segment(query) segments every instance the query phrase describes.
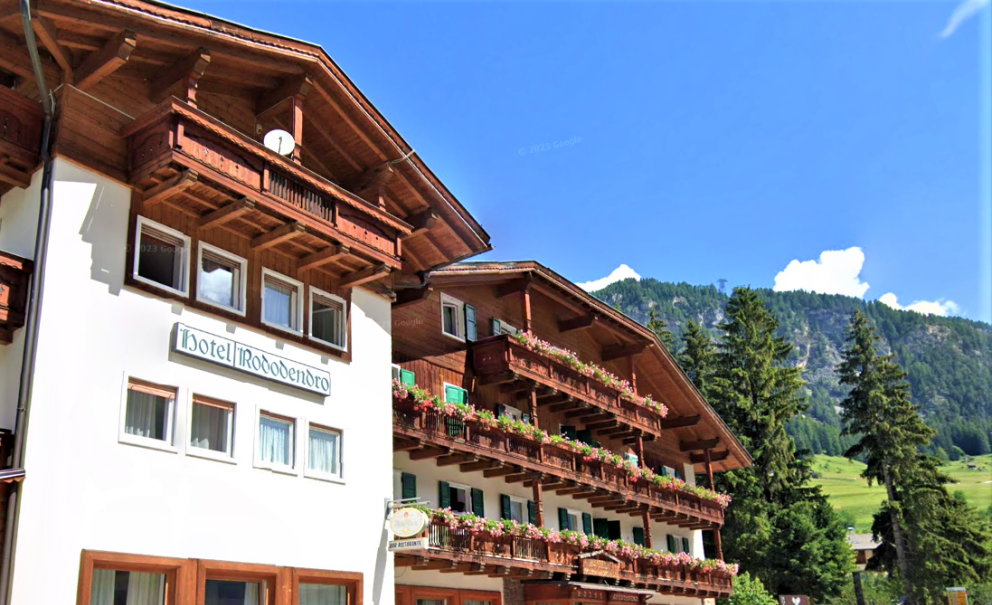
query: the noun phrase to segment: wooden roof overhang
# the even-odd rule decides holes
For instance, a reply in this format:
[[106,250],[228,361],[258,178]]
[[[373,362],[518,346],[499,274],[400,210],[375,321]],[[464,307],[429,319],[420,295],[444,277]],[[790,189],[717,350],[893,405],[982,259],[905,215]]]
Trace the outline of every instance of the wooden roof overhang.
[[14,331],[24,325],[25,318],[29,284],[33,269],[33,262],[20,257],[0,250],[0,345],[9,344],[12,340]]
[[[409,227],[400,233],[402,270],[414,273],[490,250],[489,235],[319,46],[241,26],[197,12],[145,0],[36,0],[34,22],[49,88],[71,85],[133,118],[145,115],[173,94],[257,142],[265,130],[279,127],[300,135],[298,161],[316,178],[370,202]],[[0,80],[27,97],[38,98],[15,0],[0,0]],[[105,174],[126,182],[124,166],[116,174],[111,165]]]
[[[596,298],[552,270],[534,261],[502,262],[483,262],[459,263],[439,269],[430,275],[431,287],[486,285],[498,286],[520,280],[528,280],[532,290],[540,293],[543,297],[532,299],[532,305],[538,305],[543,300],[559,306],[568,316],[563,316],[558,327],[567,322],[590,324],[588,329],[604,345],[604,350],[627,351],[637,368],[637,391],[641,394],[651,394],[668,406],[670,415],[663,421],[663,428],[675,435],[676,439],[655,440],[644,443],[648,453],[654,450],[662,452],[669,458],[686,458],[702,473],[705,462],[705,450],[710,450],[710,460],[714,471],[725,471],[752,465],[752,458],[719,416],[704,399],[657,337],[644,326]],[[617,366],[619,373],[627,373],[626,369]]]
[[30,185],[31,176],[40,162],[40,147],[43,124],[43,113],[39,103],[5,87],[0,86],[0,196],[13,187],[26,188]]

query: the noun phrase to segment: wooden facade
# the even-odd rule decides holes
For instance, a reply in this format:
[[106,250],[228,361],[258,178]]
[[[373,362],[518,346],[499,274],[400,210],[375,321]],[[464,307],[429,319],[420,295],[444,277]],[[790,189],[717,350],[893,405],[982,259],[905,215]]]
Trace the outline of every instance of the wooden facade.
[[0,345],[9,344],[13,337],[13,332],[24,325],[30,278],[33,270],[33,265],[31,261],[12,254],[0,251]]

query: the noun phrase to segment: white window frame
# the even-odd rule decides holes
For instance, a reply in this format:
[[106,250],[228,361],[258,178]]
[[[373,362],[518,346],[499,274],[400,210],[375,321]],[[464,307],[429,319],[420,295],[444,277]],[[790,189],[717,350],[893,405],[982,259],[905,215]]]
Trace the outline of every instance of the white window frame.
[[[206,395],[198,392],[194,394],[191,390],[188,397],[186,428],[186,444],[185,453],[188,455],[232,464],[236,464],[236,431],[239,406],[234,402]],[[195,446],[191,444],[193,429],[193,412],[197,395],[206,399],[213,399],[219,402],[231,404],[231,412],[228,429],[228,441],[230,449],[229,454]]]
[[517,407],[505,404],[500,404],[503,406],[504,412],[506,415],[517,421],[522,421],[525,412]]
[[[311,286],[310,289],[308,324],[308,335],[310,339],[338,350],[347,351],[348,343],[348,304],[346,300],[341,297]],[[342,343],[340,344],[330,342],[314,336],[313,329],[314,297],[324,298],[340,304],[342,309],[341,324],[340,329],[342,336]]]
[[575,531],[584,533],[584,530],[582,526],[582,516],[583,512],[581,510],[570,508],[566,508],[568,516],[574,516],[576,519],[576,524],[577,528],[571,531]]
[[396,364],[392,364],[391,368],[392,374],[392,379],[399,381],[401,380],[401,367]]
[[[261,322],[266,326],[289,333],[299,335],[303,335],[303,284],[299,281],[270,269],[263,267],[262,271],[261,290],[260,294],[261,298]],[[297,328],[288,328],[278,324],[270,323],[265,320],[265,286],[266,278],[271,278],[276,281],[281,282],[287,286],[294,287],[297,292],[295,309]]]
[[126,432],[126,423],[129,387],[131,381],[144,382],[164,388],[173,388],[153,380],[148,380],[134,375],[126,374],[124,376],[119,418],[118,435],[119,443],[144,447],[174,453],[179,452],[176,430],[177,422],[177,402],[182,394],[180,388],[175,388],[175,395],[167,411],[166,440],[161,440],[138,436]]
[[[445,293],[441,293],[441,297],[440,314],[442,333],[446,336],[462,342],[466,342],[466,336],[465,331],[466,329],[465,306],[464,302]],[[448,333],[444,327],[444,309],[446,305],[454,306],[457,310],[456,325],[456,334]]]
[[451,386],[451,387],[459,389],[465,393],[465,403],[468,404],[469,394],[468,390],[460,386],[451,383],[443,382],[442,399],[442,403],[448,403],[446,398],[447,392],[447,387]]
[[[299,430],[301,423],[301,419],[267,409],[258,408],[255,416],[254,431],[254,467],[278,473],[299,476],[300,447]],[[260,431],[261,416],[269,416],[291,423],[293,443],[291,449],[293,458],[292,465],[285,465],[262,460],[261,454]]]
[[455,482],[448,482],[449,486],[449,489],[452,488],[464,490],[466,495],[466,506],[467,510],[462,513],[455,513],[458,514],[472,514],[472,497],[471,486]]
[[[304,444],[305,455],[303,469],[305,477],[327,481],[341,484],[345,484],[343,455],[344,447],[343,430],[319,423],[311,422],[308,420],[304,423],[306,431],[306,440]],[[310,457],[310,431],[314,429],[322,431],[338,433],[338,456],[339,474],[330,474],[310,469],[309,465]]]
[[[190,253],[191,241],[190,237],[177,230],[152,220],[146,217],[138,215],[134,243],[132,275],[133,279],[144,284],[185,297],[189,296]],[[178,289],[146,278],[139,275],[140,252],[141,246],[141,234],[145,226],[160,231],[167,236],[182,240],[182,256],[181,260],[182,272],[181,278],[182,288]]]
[[520,333],[520,330],[511,324],[500,319],[496,318],[497,321],[499,322],[500,328],[499,334],[494,334],[494,336],[505,334],[514,335]]
[[524,524],[529,523],[529,514],[528,499],[511,495],[509,497],[511,504],[511,519],[512,517],[512,503],[516,503],[521,505],[521,519],[520,523]]
[[[247,283],[248,264],[246,259],[213,245],[201,241],[198,246],[197,259],[197,287],[196,298],[199,302],[243,316],[246,314]],[[239,292],[236,308],[216,303],[203,297],[201,287],[203,280],[203,254],[205,250],[239,266],[240,277]]]

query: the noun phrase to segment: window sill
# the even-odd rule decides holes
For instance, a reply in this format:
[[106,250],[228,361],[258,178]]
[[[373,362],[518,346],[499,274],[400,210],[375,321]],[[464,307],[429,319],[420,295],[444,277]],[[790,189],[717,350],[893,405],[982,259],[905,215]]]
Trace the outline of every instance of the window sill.
[[462,343],[466,343],[467,342],[465,338],[460,336],[454,335],[443,330],[442,331],[442,332],[445,336],[460,342]]
[[196,301],[199,305],[203,305],[216,310],[243,318],[247,315],[244,310],[240,310],[236,308],[223,305],[201,298],[197,298]]
[[177,289],[143,277],[135,273],[132,275],[132,279],[139,284],[150,287],[165,293],[185,298],[189,296],[187,292]]
[[345,479],[341,476],[329,475],[313,472],[305,472],[304,475],[307,478],[321,481],[343,485],[347,485]]
[[336,350],[342,353],[347,353],[348,350],[346,345],[343,346],[319,339],[314,337],[311,335],[307,337],[310,341],[318,345]]
[[124,434],[119,436],[119,443],[133,446],[162,451],[169,453],[178,454],[178,448],[166,442],[154,439],[131,436],[131,435]]
[[290,328],[281,325],[275,324],[270,323],[263,320],[261,323],[265,327],[299,337],[303,337],[303,331]]
[[237,464],[236,459],[232,456],[206,449],[197,447],[190,445],[186,450],[186,455],[228,464],[235,465]]
[[254,468],[280,474],[291,476],[299,476],[299,470],[294,467],[273,465],[255,461]]

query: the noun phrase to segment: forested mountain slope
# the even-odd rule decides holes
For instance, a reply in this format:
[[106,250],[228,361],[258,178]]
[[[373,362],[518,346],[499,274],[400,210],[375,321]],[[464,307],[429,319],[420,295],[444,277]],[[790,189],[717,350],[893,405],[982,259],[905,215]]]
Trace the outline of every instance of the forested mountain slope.
[[[963,453],[978,455],[992,452],[992,325],[965,319],[928,316],[846,296],[762,290],[761,294],[780,322],[782,332],[795,345],[792,362],[804,366],[811,404],[805,416],[792,422],[790,429],[799,446],[822,454],[841,455],[847,444],[840,437],[838,407],[845,394],[834,373],[843,346],[844,332],[853,311],[860,307],[879,328],[885,349],[892,351],[909,374],[914,401],[921,406],[927,422],[939,431],[932,444],[936,454],[956,458]],[[716,339],[720,332],[714,327],[724,319],[723,309],[729,297],[714,286],[698,286],[660,282],[654,279],[627,280],[611,284],[594,295],[646,324],[651,308],[667,321],[679,348],[686,323],[692,318],[706,326]]]

